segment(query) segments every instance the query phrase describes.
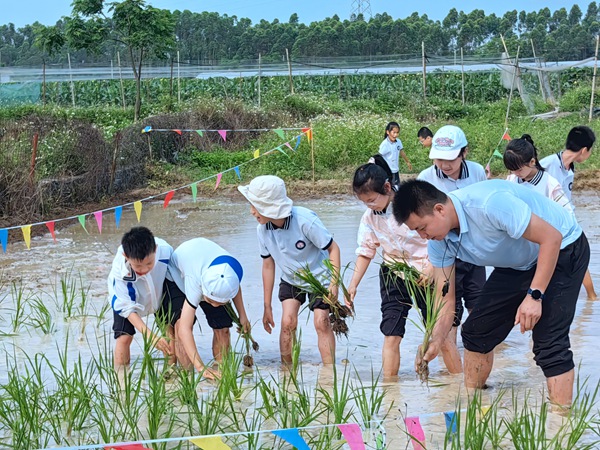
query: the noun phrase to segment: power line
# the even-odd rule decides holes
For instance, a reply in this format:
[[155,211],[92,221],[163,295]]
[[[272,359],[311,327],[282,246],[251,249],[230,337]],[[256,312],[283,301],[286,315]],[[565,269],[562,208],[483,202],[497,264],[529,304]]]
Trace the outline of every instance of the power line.
[[368,20],[372,17],[372,12],[370,2],[370,0],[352,0],[352,10],[351,17],[354,18],[358,17],[359,14],[362,14],[364,18]]

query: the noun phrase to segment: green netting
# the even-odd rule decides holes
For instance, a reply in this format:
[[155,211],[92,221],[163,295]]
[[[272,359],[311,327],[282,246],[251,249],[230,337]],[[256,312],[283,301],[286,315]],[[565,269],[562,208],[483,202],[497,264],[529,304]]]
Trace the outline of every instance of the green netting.
[[0,106],[22,105],[28,103],[38,103],[40,99],[41,87],[41,83],[37,82],[28,82],[26,83],[4,83],[0,84]]

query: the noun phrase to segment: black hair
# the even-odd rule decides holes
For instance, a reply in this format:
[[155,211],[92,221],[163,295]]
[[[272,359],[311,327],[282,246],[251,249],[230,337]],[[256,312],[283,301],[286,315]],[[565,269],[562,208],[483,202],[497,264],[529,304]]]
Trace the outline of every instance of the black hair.
[[421,127],[418,131],[417,136],[418,138],[422,138],[425,139],[429,137],[433,138],[433,134],[431,130],[427,127]]
[[386,182],[391,182],[392,178],[392,173],[388,164],[381,154],[376,154],[371,159],[372,161],[357,168],[354,175],[353,182],[353,190],[355,195],[364,194],[371,192],[376,192],[383,195],[387,195],[384,186]]
[[569,131],[566,141],[565,149],[575,152],[579,152],[581,149],[586,148],[590,151],[595,141],[595,135],[591,128],[584,126],[576,126]]
[[401,184],[393,199],[393,211],[394,217],[398,223],[402,224],[414,213],[421,217],[432,214],[435,204],[445,204],[448,199],[447,195],[443,192],[439,190],[433,185],[425,181],[414,179]]
[[506,168],[511,171],[515,171],[528,164],[533,158],[535,161],[535,166],[538,170],[543,171],[545,170],[539,162],[538,153],[533,140],[529,134],[523,134],[520,138],[511,140],[507,145],[503,157],[503,161]]
[[125,256],[130,259],[137,260],[143,260],[156,251],[156,245],[153,233],[148,228],[141,226],[137,227],[134,227],[122,236],[121,243]]
[[400,130],[400,125],[396,122],[389,122],[385,128],[384,139],[388,138],[388,136],[387,132],[391,131],[395,128],[399,128],[397,129]]

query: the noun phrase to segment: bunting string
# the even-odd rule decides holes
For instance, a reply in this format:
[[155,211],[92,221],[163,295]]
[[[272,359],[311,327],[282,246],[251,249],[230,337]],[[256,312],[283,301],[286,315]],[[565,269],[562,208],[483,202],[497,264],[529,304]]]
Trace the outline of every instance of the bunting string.
[[[295,152],[300,144],[302,137],[312,133],[312,129],[301,128],[277,129],[278,130],[302,130],[300,134],[274,148],[261,153],[259,149],[254,150],[250,159],[235,166],[183,186],[178,187],[165,192],[149,196],[136,201],[130,202],[96,211],[47,221],[43,221],[30,224],[7,227],[0,229],[0,241],[3,251],[7,252],[8,235],[8,231],[19,229],[22,231],[24,240],[28,248],[30,248],[31,227],[43,225],[46,226],[55,241],[55,224],[59,222],[78,220],[83,229],[89,234],[89,232],[85,226],[86,219],[88,215],[94,215],[100,232],[101,232],[103,214],[109,212],[115,211],[115,221],[118,229],[122,215],[123,208],[133,206],[135,211],[138,222],[141,220],[142,204],[148,201],[164,198],[163,207],[166,208],[176,192],[184,189],[191,188],[194,202],[196,201],[197,191],[197,184],[216,178],[216,189],[225,173],[233,172],[238,179],[241,179],[241,175],[240,168],[250,163],[259,158],[278,152],[287,155],[282,147],[292,148]],[[295,143],[294,147],[291,146],[290,141]],[[274,131],[271,128],[266,131]],[[258,131],[256,130],[244,130],[247,131]]]
[[275,132],[281,136],[278,132],[289,131],[294,131],[303,130],[307,129],[303,127],[275,128],[268,128],[246,129],[179,129],[169,128],[171,129],[154,128],[150,126],[146,126],[146,127],[142,129],[141,133],[163,132],[197,133],[201,135],[206,132],[214,132],[218,133],[225,132],[229,133],[238,132],[264,132],[271,131]]
[[509,141],[512,139],[508,133],[508,128],[505,128],[504,132],[497,145],[492,152],[488,161],[485,167],[485,170],[487,178],[491,178],[491,172],[490,165],[493,159],[496,158],[503,159],[503,154],[499,152],[498,148],[499,148],[503,140]]

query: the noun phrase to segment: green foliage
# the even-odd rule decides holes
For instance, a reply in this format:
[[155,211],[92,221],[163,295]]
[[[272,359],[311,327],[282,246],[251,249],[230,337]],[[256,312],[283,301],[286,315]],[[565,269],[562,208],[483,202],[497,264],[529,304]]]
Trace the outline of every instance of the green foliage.
[[580,112],[584,110],[589,110],[591,95],[591,86],[580,86],[566,92],[561,98],[560,103],[560,107],[561,111]]

